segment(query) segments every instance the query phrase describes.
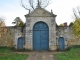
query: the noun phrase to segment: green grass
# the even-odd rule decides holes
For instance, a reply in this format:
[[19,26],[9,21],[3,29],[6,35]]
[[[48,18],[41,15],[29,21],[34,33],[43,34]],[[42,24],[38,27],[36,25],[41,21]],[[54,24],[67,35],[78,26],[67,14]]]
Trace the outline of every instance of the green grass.
[[56,56],[58,60],[80,60],[80,47],[72,47],[69,51],[62,53],[57,54],[54,56]]
[[27,54],[18,54],[13,52],[13,50],[12,52],[10,48],[4,47],[0,47],[0,60],[26,60],[28,56]]

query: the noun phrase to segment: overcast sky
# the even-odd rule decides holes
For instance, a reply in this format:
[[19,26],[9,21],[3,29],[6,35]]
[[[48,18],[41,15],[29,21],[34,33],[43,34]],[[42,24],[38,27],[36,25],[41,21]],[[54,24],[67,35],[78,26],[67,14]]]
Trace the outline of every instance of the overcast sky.
[[[73,17],[72,19],[73,14],[72,9],[78,7],[76,6],[80,6],[80,0],[52,0],[52,2],[46,9],[46,10],[51,11],[52,8],[53,12],[53,13],[57,15],[56,20],[56,21],[58,25],[65,22],[68,22],[68,24],[73,21]],[[24,15],[28,13],[28,11],[23,8],[20,4],[20,0],[0,0],[0,16],[4,16],[6,20],[5,21],[6,25],[8,26],[12,26],[12,23],[11,22],[17,17],[19,17],[25,22],[26,19],[25,19]]]

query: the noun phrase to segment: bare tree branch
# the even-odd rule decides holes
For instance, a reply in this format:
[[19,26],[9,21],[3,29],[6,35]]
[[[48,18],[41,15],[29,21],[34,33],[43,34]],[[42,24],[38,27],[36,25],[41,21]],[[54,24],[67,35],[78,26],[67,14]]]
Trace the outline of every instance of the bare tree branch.
[[0,17],[0,27],[6,26],[5,25],[5,21],[4,23],[5,17],[1,16],[3,17]]
[[[30,10],[31,11],[39,7],[40,4],[40,6],[41,8],[45,8],[49,5],[51,0],[21,0],[21,6],[27,10]],[[38,4],[38,3],[39,3],[39,4]]]
[[78,13],[80,18],[80,7],[77,7]]
[[21,0],[21,6],[27,10],[31,10],[28,8],[27,8],[26,4],[23,3],[23,0]]
[[73,12],[75,19],[78,19],[79,18],[75,9],[73,7]]
[[30,5],[33,9],[34,11],[34,7],[33,0],[29,0]]
[[41,7],[45,8],[49,5],[51,0],[40,0],[41,2]]

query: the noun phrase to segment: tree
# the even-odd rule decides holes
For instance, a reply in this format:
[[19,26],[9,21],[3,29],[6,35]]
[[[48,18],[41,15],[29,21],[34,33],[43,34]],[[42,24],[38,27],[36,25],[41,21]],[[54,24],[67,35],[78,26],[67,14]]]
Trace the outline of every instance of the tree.
[[79,18],[75,20],[73,24],[73,32],[75,35],[75,37],[80,37],[80,18]]
[[4,17],[0,17],[0,27],[4,27],[5,25],[5,21],[4,23],[5,18]]
[[77,9],[73,8],[73,12],[74,18],[75,20],[79,18],[80,18],[80,7],[75,8]]
[[80,7],[77,7],[77,9],[73,9],[74,17],[75,21],[73,23],[73,32],[75,36],[76,37],[80,38]]
[[15,21],[11,23],[15,24],[15,26],[24,26],[24,22],[19,18],[21,17],[17,17],[13,20]]
[[59,26],[64,26],[64,24],[60,24]]
[[0,37],[4,36],[4,34],[5,34],[7,30],[5,26],[6,26],[4,21],[5,19],[5,17],[0,17]]
[[39,7],[44,8],[45,8],[50,4],[50,0],[21,0],[21,6],[27,10],[31,11]]
[[69,25],[69,26],[73,26],[73,22],[72,21]]

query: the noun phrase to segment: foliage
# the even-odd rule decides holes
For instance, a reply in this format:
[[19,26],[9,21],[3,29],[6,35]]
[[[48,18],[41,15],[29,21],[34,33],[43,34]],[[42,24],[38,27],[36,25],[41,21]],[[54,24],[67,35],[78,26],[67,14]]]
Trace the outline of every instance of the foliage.
[[62,53],[57,54],[54,56],[56,56],[58,60],[80,60],[80,47],[72,47],[69,51]]
[[4,36],[5,35],[7,31],[6,27],[0,27],[0,37]]
[[4,36],[4,34],[5,34],[7,30],[5,26],[6,26],[4,20],[6,19],[4,17],[0,17],[0,37]]
[[64,24],[60,24],[59,26],[64,26]]
[[80,7],[75,8],[77,9],[73,9],[74,16],[74,20],[75,20],[73,24],[73,32],[76,38],[80,38]]
[[69,25],[69,26],[73,26],[73,22],[72,21]]
[[24,22],[19,18],[21,17],[16,17],[14,21],[15,22],[11,22],[16,25],[14,26],[24,26]]
[[5,47],[0,47],[0,60],[23,60],[27,59],[28,55],[26,54],[21,54],[15,53],[11,51],[11,48]]
[[4,17],[0,17],[0,27],[4,27],[5,25],[5,21],[4,23],[5,18]]
[[75,37],[80,37],[80,17],[78,20],[77,18],[73,24],[73,32],[75,35]]
[[15,25],[18,26],[24,26],[24,25],[23,21],[19,21],[19,24]]

